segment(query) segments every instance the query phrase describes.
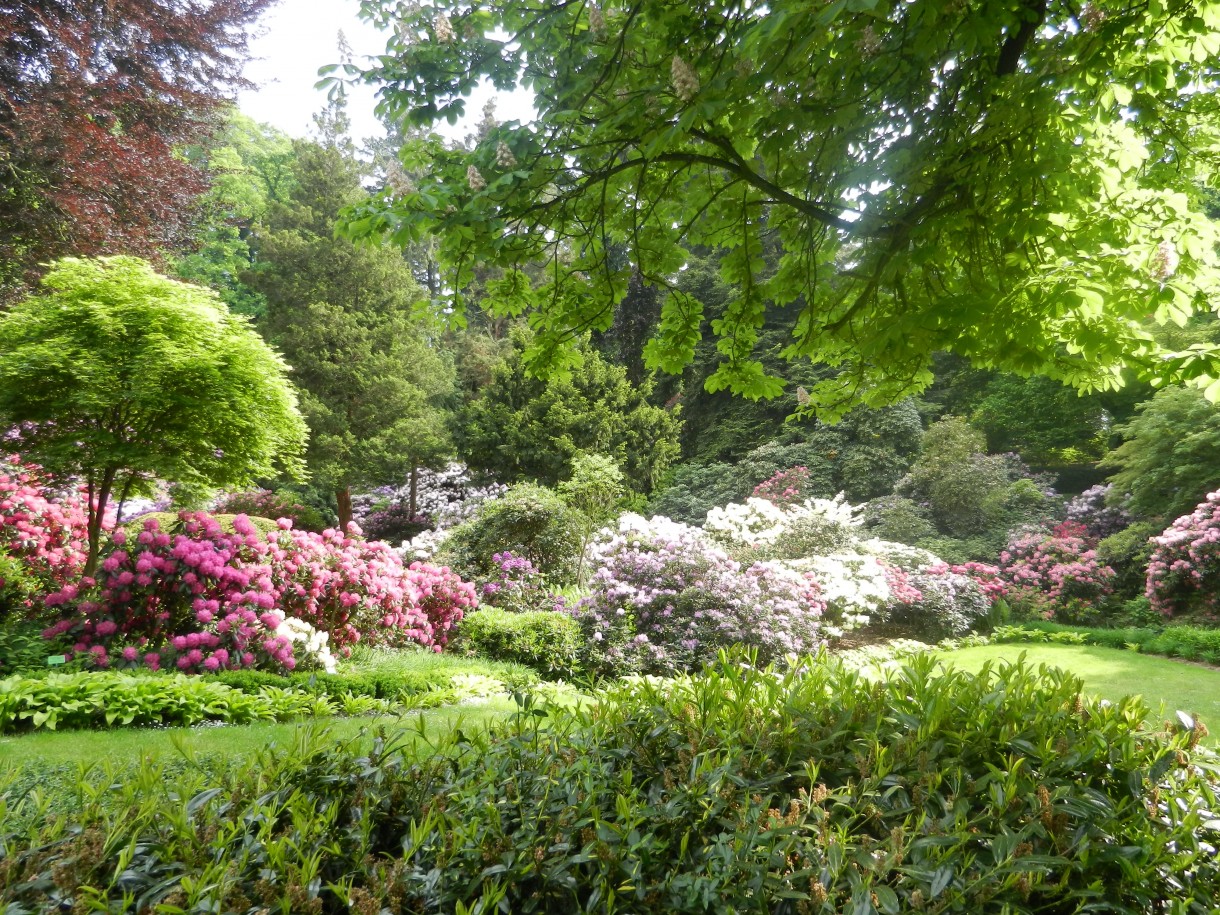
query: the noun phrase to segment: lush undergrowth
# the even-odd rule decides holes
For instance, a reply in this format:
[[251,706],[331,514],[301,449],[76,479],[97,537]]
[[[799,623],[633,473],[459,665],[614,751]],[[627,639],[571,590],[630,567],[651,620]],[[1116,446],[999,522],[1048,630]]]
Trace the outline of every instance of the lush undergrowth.
[[1220,629],[1186,625],[1177,625],[1161,628],[1132,627],[1110,628],[1097,628],[1061,625],[1049,622],[1035,621],[1012,627],[1000,627],[992,636],[992,640],[999,642],[1056,642],[1066,644],[1086,644],[1138,651],[1144,653],[1220,665]]
[[920,658],[884,681],[870,682],[832,662],[812,661],[787,675],[726,662],[703,676],[624,684],[588,708],[514,715],[491,735],[456,733],[441,753],[424,758],[397,743],[345,746],[315,740],[261,754],[247,764],[204,776],[193,770],[169,784],[146,766],[65,817],[31,818],[23,800],[0,818],[0,901],[34,909],[311,912],[703,912],[882,913],[1211,912],[1220,893],[1215,772],[1210,753],[1196,748],[1201,731],[1178,725],[1163,733],[1143,729],[1148,710],[1134,699],[1103,706],[1082,695],[1081,681],[1060,672],[1001,666],[976,677],[952,670],[937,675],[934,658]]

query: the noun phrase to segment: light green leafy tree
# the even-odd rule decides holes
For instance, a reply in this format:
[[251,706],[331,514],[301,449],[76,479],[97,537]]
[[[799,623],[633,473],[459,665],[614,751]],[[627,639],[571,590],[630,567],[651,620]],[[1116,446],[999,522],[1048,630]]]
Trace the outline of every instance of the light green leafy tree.
[[1137,415],[1120,430],[1126,440],[1107,456],[1102,466],[1115,471],[1109,479],[1113,486],[1111,493],[1116,503],[1143,517],[1160,518],[1167,523],[1192,511],[1210,492],[1220,488],[1220,409],[1207,401],[1198,390],[1171,386],[1137,408]]
[[[363,0],[364,15],[390,32],[386,53],[348,75],[380,87],[382,115],[424,126],[458,118],[479,83],[532,89],[537,120],[498,124],[471,151],[423,141],[401,155],[420,180],[351,212],[348,232],[408,244],[436,232],[450,289],[462,290],[477,266],[547,263],[548,286],[504,283],[491,306],[510,313],[532,308],[538,332],[528,362],[537,371],[560,369],[574,354],[569,342],[584,329],[606,330],[634,275],[656,289],[671,289],[647,352],[649,366],[679,372],[700,339],[702,304],[675,284],[691,246],[720,251],[719,272],[740,293],[711,328],[724,359],[706,385],[754,397],[777,395],[783,386],[754,356],[767,305],[801,302],[786,354],[843,368],[810,391],[806,409],[835,416],[856,403],[887,403],[928,385],[930,353],[950,349],[978,365],[1026,375],[1042,373],[1085,391],[1117,386],[1125,363],[1146,377],[1204,379],[1220,377],[1220,357],[1213,346],[1163,356],[1143,320],[1181,320],[1220,301],[1216,227],[1205,215],[1199,190],[1219,173],[1215,59],[1220,50],[1220,5],[1207,0],[1135,5],[1126,0],[985,2],[648,0],[507,3],[502,0],[440,0],[405,8],[395,0]],[[771,270],[763,254],[772,243],[782,252]]]
[[579,512],[582,518],[582,535],[580,556],[577,569],[577,583],[583,586],[585,574],[585,556],[588,546],[596,532],[615,519],[624,496],[624,481],[622,472],[613,460],[603,455],[582,452],[575,455],[572,461],[570,477],[559,484],[558,493],[565,503]]
[[57,474],[82,480],[90,498],[88,575],[96,565],[103,520],[109,506],[139,492],[155,478],[196,487],[246,486],[281,472],[299,476],[306,432],[284,362],[240,316],[232,315],[213,292],[161,276],[146,262],[126,256],[92,260],[64,259],[54,265],[42,282],[42,290],[0,317],[0,420],[20,428],[15,448]]

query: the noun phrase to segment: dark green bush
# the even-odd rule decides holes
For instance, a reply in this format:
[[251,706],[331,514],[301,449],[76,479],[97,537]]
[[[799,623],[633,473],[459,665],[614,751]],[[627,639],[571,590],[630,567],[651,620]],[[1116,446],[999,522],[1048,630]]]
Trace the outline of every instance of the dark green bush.
[[1144,594],[1147,569],[1153,549],[1149,539],[1162,533],[1163,525],[1156,522],[1141,521],[1100,541],[1097,548],[1098,561],[1111,567],[1116,571],[1115,591],[1119,596],[1131,598]]
[[42,637],[43,625],[36,623],[26,623],[10,622],[0,626],[0,677],[6,677],[16,673],[42,672],[48,669],[46,661],[49,656],[61,654],[64,646],[60,640],[50,641]]
[[580,624],[565,612],[552,611],[512,612],[493,607],[484,607],[464,618],[459,625],[451,651],[523,664],[546,676],[572,677],[579,673],[578,656],[583,640]]
[[475,518],[458,526],[445,541],[439,558],[467,580],[483,581],[495,577],[498,569],[492,558],[494,554],[509,551],[529,559],[551,585],[559,587],[574,583],[582,540],[582,523],[580,515],[566,504],[553,490],[533,484],[523,483],[512,487],[502,497],[484,502]]
[[801,913],[959,913],[973,915],[1210,913],[1220,895],[1214,756],[1196,747],[1202,731],[1190,720],[1163,734],[1142,728],[1148,710],[1135,699],[1104,706],[1081,696],[1081,682],[1066,674],[1003,664],[976,675],[937,671],[933,658],[919,658],[879,683],[819,660],[782,675],[729,661],[694,679],[626,685],[592,707],[556,711],[549,721],[524,713],[490,736],[455,736],[440,755],[420,762],[380,740],[369,755],[323,743],[276,750],[185,798],[137,770],[104,799],[86,799],[72,817],[33,819],[20,816],[0,820],[0,899],[12,911],[91,910],[298,913],[402,912]]

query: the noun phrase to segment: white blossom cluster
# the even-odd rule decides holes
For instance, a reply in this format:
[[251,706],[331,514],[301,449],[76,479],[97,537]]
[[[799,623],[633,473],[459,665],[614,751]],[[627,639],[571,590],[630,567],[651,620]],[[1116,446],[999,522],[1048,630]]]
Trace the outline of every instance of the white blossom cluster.
[[318,630],[305,621],[287,616],[276,629],[275,635],[293,642],[293,656],[299,660],[307,660],[320,667],[327,673],[336,673],[336,660],[329,648],[329,634]]
[[832,500],[814,498],[786,507],[781,507],[768,500],[752,497],[741,503],[733,503],[709,510],[703,529],[720,541],[755,547],[764,546],[776,543],[793,528],[807,520],[817,520],[847,528],[857,527],[861,523],[856,508],[850,505],[841,493]]
[[[867,625],[872,616],[882,611],[890,600],[891,594],[884,566],[876,557],[858,551],[843,551],[829,555],[789,561],[784,564],[801,572],[812,572],[821,590],[821,596],[828,608],[827,621],[836,620],[839,628],[844,631]],[[827,630],[833,630],[833,625],[827,625]]]

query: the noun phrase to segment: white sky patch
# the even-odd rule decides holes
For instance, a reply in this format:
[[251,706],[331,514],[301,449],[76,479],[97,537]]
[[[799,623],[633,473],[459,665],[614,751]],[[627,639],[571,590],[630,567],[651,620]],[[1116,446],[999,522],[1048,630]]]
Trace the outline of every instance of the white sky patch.
[[[250,43],[252,59],[244,73],[258,88],[238,93],[239,110],[257,121],[267,123],[294,137],[307,137],[313,129],[312,117],[326,105],[326,91],[315,88],[320,67],[339,62],[338,35],[342,30],[359,66],[367,57],[384,53],[386,36],[359,18],[359,0],[280,0],[261,20],[258,32]],[[372,87],[350,86],[347,91],[353,138],[358,140],[385,134],[374,114],[376,98]],[[487,100],[496,93],[486,84],[466,100],[466,118],[452,126],[442,121],[433,128],[446,137],[460,139],[473,132]],[[529,93],[523,92],[497,95],[496,120],[532,120],[534,113]]]

